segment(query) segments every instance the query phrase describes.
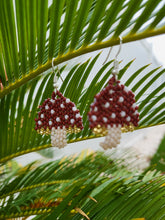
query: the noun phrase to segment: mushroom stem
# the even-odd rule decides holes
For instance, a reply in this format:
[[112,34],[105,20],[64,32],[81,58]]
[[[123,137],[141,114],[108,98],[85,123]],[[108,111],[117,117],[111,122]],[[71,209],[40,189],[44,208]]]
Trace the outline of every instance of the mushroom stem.
[[121,128],[119,127],[113,128],[115,127],[110,127],[112,128],[107,129],[108,132],[103,143],[102,141],[100,144],[100,146],[105,150],[109,149],[114,148],[120,143],[121,135]]
[[59,127],[58,129],[52,128],[51,135],[51,143],[53,147],[64,148],[67,144],[66,133],[67,135],[66,129],[64,128],[60,129]]

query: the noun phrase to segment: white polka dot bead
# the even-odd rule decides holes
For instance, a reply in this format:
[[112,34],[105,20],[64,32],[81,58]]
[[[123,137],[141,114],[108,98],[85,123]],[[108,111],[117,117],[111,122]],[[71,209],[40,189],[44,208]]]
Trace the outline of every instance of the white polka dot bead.
[[127,87],[124,87],[124,91],[128,93],[129,91]]
[[55,112],[52,108],[51,113],[52,114],[56,113]]
[[131,119],[131,117],[129,116],[125,119],[129,122]]
[[137,109],[134,113],[134,115],[137,115],[138,113]]
[[119,101],[121,104],[124,100],[124,99],[121,95],[121,97],[119,97]]
[[57,122],[60,122],[60,118],[58,116],[56,119]]
[[115,112],[114,114],[113,112],[111,115],[111,118],[115,118],[116,116]]
[[113,90],[109,90],[109,94],[113,94],[115,92]]
[[121,117],[125,117],[126,116],[126,112],[125,111],[121,111],[120,115],[121,113]]
[[46,104],[45,109],[48,110],[49,108],[48,104],[47,106]]
[[66,100],[66,103],[69,103],[70,101],[70,99],[68,97]]
[[79,118],[80,116],[80,114],[78,112],[76,115],[76,118]]
[[135,108],[137,106],[136,103],[133,103],[132,108]]
[[38,121],[38,125],[42,125],[42,122],[40,121]]
[[65,108],[64,104],[63,103],[61,104],[60,105],[61,108]]
[[110,105],[110,103],[108,102],[105,103],[105,108],[108,108]]
[[97,116],[96,115],[92,115],[92,117],[91,117],[93,121],[96,121],[97,120]]
[[72,119],[69,121],[73,124],[75,120],[73,119]]
[[66,115],[63,117],[67,120],[69,117],[70,116]]
[[44,114],[40,114],[42,115],[39,117],[44,118]]
[[49,125],[51,126],[53,124],[52,121],[49,121]]
[[72,110],[75,111],[78,109],[74,106],[73,108],[72,106]]
[[95,106],[94,111],[97,112],[98,110],[97,106],[96,108]]
[[103,117],[103,121],[106,123],[108,120],[106,117]]

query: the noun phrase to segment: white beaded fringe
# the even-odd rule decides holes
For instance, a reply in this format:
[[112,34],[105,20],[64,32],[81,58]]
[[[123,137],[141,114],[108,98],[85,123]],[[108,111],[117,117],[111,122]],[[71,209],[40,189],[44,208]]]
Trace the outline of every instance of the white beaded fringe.
[[113,128],[106,129],[108,130],[108,133],[105,138],[104,142],[102,142],[101,141],[100,146],[105,150],[109,149],[114,148],[120,143],[121,135],[121,128],[118,127],[116,128],[113,127]]
[[59,127],[58,129],[52,128],[51,135],[51,143],[53,147],[63,148],[67,145],[67,141],[66,137],[67,133],[65,128],[60,129]]

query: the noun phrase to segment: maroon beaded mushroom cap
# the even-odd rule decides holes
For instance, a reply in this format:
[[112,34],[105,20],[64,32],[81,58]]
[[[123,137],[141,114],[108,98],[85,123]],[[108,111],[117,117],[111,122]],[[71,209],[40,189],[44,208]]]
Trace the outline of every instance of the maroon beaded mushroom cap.
[[[89,121],[89,125],[95,134],[107,135],[105,134],[110,133],[111,139],[116,138],[116,142],[118,143],[119,142],[115,136],[115,134],[117,131],[118,135],[119,138],[121,130],[121,127],[123,131],[133,131],[134,127],[138,126],[139,116],[137,109],[138,111],[138,106],[136,105],[134,96],[133,92],[128,90],[124,85],[120,84],[120,81],[117,81],[114,75],[110,80],[107,87],[106,87],[99,93],[95,96],[93,104],[91,104],[90,111],[88,114]],[[102,146],[106,149],[108,148],[115,147],[115,140],[114,142],[113,140],[111,144],[110,138],[106,141],[106,146]],[[107,147],[108,143],[109,141],[109,147],[108,145]],[[114,131],[115,133],[113,133],[113,129]]]
[[[80,112],[76,107],[74,103],[69,100],[71,99],[66,98],[57,90],[57,91],[52,93],[52,97],[51,99],[49,98],[45,100],[41,106],[39,106],[40,110],[38,113],[38,118],[35,119],[36,123],[36,125],[35,129],[38,133],[43,134],[47,134],[45,135],[51,134],[51,139],[54,142],[58,145],[57,140],[55,142],[55,138],[58,139],[59,137],[59,141],[64,141],[61,139],[65,138],[67,132],[68,133],[77,133],[81,131],[83,129],[82,118],[80,115]],[[52,137],[54,136],[57,135],[54,139]],[[62,144],[61,146],[58,147],[62,147]]]
[[49,98],[45,100],[41,106],[39,106],[40,110],[38,113],[38,118],[35,119],[36,123],[36,125],[35,130],[36,130],[41,134],[50,134],[51,131],[54,126],[55,129],[59,128],[63,128],[67,129],[67,132],[72,133],[76,133],[82,130],[83,128],[82,121],[82,117],[80,116],[80,112],[76,107],[74,103],[69,100],[71,99],[65,98],[58,90],[55,94],[55,92],[52,93],[52,97],[51,99]]

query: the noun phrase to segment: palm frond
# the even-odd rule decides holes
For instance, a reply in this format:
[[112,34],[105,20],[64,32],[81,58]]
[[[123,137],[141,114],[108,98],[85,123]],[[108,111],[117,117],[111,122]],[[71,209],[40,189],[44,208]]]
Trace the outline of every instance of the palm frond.
[[[51,147],[49,136],[41,136],[34,130],[35,124],[34,120],[36,116],[38,106],[42,103],[45,98],[50,97],[53,90],[53,75],[49,73],[40,78],[40,77],[21,87],[5,97],[0,102],[1,108],[0,106],[1,115],[3,115],[3,132],[1,133],[1,137],[0,162],[3,162],[17,156],[27,153]],[[73,134],[68,137],[68,143],[84,140],[95,137],[90,130],[87,118],[87,114],[90,108],[90,105],[93,101],[95,94],[107,85],[108,81],[111,76],[112,65],[112,61],[102,66],[98,72],[91,81],[90,85],[87,89],[84,87],[88,79],[91,74],[95,64],[99,58],[99,54],[91,60],[90,59],[81,64],[76,65],[65,75],[67,75],[59,90],[67,97],[74,101],[80,110],[80,112],[83,117],[84,128],[82,132],[74,135]],[[147,69],[148,65],[141,68],[134,73],[132,75],[128,80],[126,80],[129,68],[133,61],[131,61],[120,70],[119,77],[122,83],[129,86],[135,93],[135,98],[139,105],[140,120],[138,129],[159,124],[164,122],[163,114],[164,110],[164,80],[162,76],[165,71],[164,69],[159,71],[158,67],[146,74],[142,73]],[[59,71],[63,73],[65,66]],[[76,78],[80,79],[78,85],[77,83]]]
[[128,171],[123,167],[120,166],[120,160],[114,162],[110,157],[110,154],[108,157],[100,153],[95,153],[89,155],[84,158],[84,154],[77,157],[72,157],[59,160],[40,165],[34,163],[19,169],[5,178],[3,176],[3,184],[0,185],[0,209],[1,213],[0,218],[11,218],[24,216],[37,215],[34,219],[50,219],[55,218],[66,219],[66,217],[70,219],[84,219],[81,210],[88,215],[90,219],[102,219],[106,218],[123,219],[123,218],[130,219],[136,217],[142,217],[152,219],[156,214],[160,219],[164,214],[163,210],[162,212],[165,193],[164,190],[164,177],[155,172],[149,172],[142,176]]
[[165,142],[165,136],[164,136],[161,141],[159,145],[157,150],[151,159],[150,163],[150,167],[147,169],[154,169],[158,170],[163,173],[165,172],[165,148],[164,150]]
[[[0,98],[47,70],[51,67],[51,59],[55,56],[54,63],[55,65],[89,52],[119,44],[118,36],[122,35],[124,43],[163,33],[165,33],[164,18],[164,4],[162,0],[155,1],[151,0],[145,1],[127,1],[107,0],[103,2],[101,0],[95,1],[96,0],[84,1],[73,0],[71,1],[58,1],[54,0],[50,6],[47,0],[34,2],[30,0],[24,4],[21,0],[16,0],[8,3],[1,1],[0,10],[2,18],[0,23],[1,31],[0,36],[1,48],[0,69],[2,70],[1,77],[5,88],[0,93]],[[4,69],[6,70],[8,81],[6,82],[4,75]],[[28,33],[25,29],[28,28]]]
[[[112,60],[99,68],[96,74],[93,74],[94,67],[100,58],[100,54],[81,63],[75,64],[69,69],[65,68],[65,62],[71,59],[93,51],[119,44],[119,35],[122,35],[123,43],[130,42],[165,33],[165,18],[164,13],[165,5],[163,0],[126,0],[96,0],[54,0],[32,1],[12,0],[14,1],[0,1],[0,120],[0,219],[23,217],[35,215],[34,219],[89,219],[130,219],[134,218],[163,219],[165,213],[164,209],[165,197],[164,186],[165,178],[156,171],[145,172],[139,175],[129,171],[122,165],[121,160],[112,160],[110,155],[106,156],[99,153],[95,153],[88,155],[84,154],[42,164],[35,162],[21,168],[12,161],[12,168],[6,161],[23,154],[51,147],[49,137],[39,135],[34,129],[35,119],[38,107],[46,98],[50,97],[53,90],[53,75],[51,71],[52,60],[54,57],[54,65],[62,64],[60,71],[66,78],[59,89],[64,95],[74,101],[83,117],[84,130],[78,134],[68,135],[68,143],[96,138],[89,129],[87,114],[95,94],[106,86],[111,75],[112,65]],[[156,68],[151,70],[148,64],[131,73],[129,71],[129,66],[134,64],[132,60],[120,69],[119,80],[135,93],[135,97],[139,106],[140,120],[138,129],[165,123],[165,96],[164,87],[165,83],[164,76],[165,69]],[[90,86],[86,86],[89,78],[91,78]]]

